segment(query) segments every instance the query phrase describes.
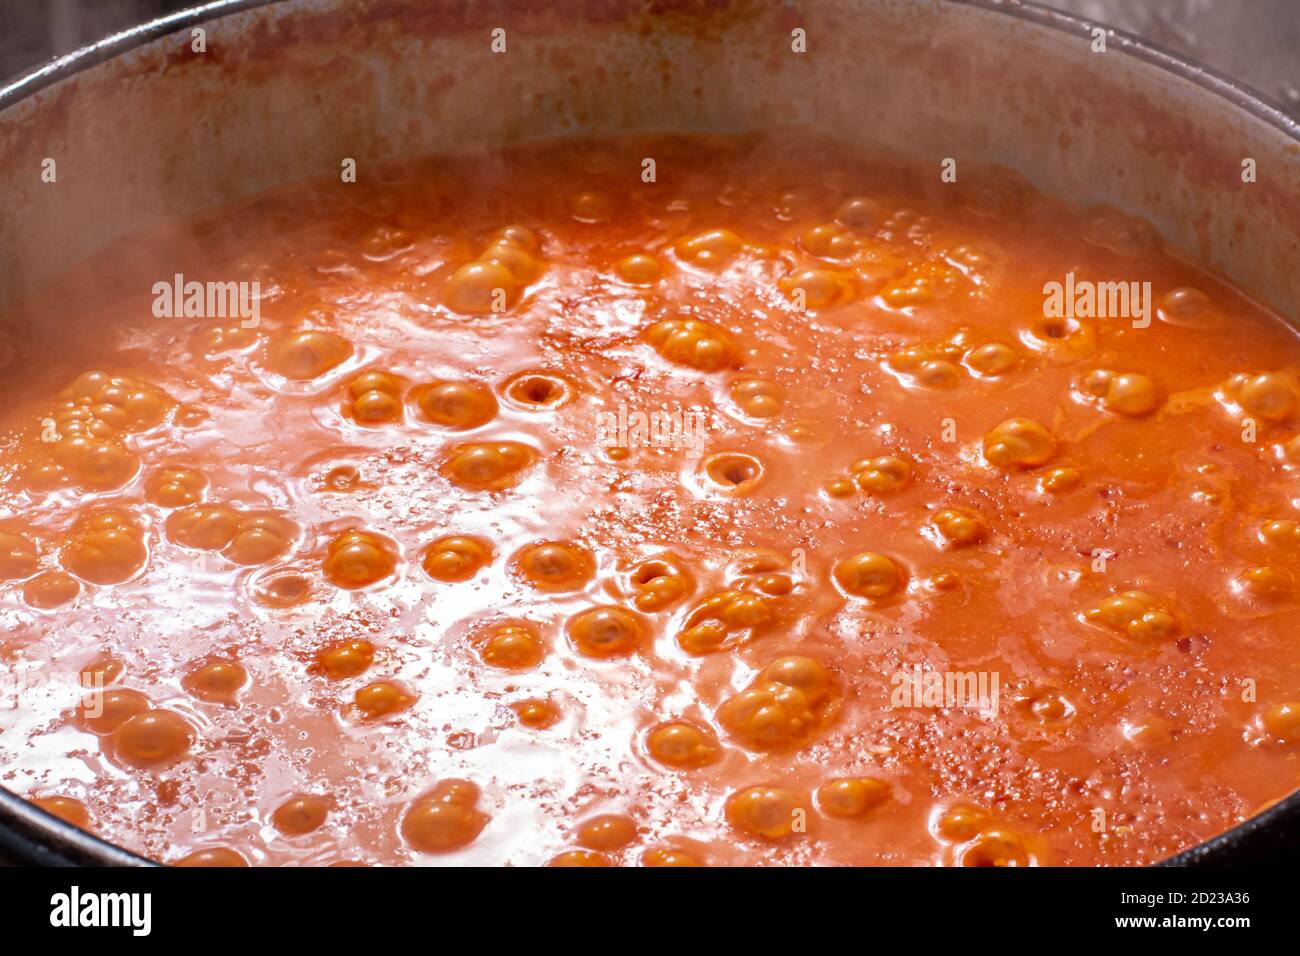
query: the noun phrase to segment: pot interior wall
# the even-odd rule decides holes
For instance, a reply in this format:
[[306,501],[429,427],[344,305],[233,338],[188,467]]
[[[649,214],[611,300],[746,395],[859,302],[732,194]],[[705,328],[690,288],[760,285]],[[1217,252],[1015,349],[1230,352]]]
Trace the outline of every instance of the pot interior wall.
[[[1107,201],[1149,218],[1175,246],[1183,247],[1293,319],[1300,283],[1296,262],[1300,219],[1300,172],[1296,143],[1281,130],[1191,83],[1125,53],[1113,37],[1107,53],[1092,53],[1091,40],[973,4],[892,0],[820,0],[803,8],[750,0],[681,0],[663,5],[614,0],[559,13],[519,0],[491,4],[453,0],[289,0],[204,23],[206,52],[194,53],[188,28],[56,83],[0,113],[0,292],[11,304],[109,241],[131,230],[231,201],[284,182],[337,173],[344,158],[355,158],[362,176],[392,158],[489,146],[549,135],[667,130],[748,131],[800,123],[853,142],[909,153],[935,165],[996,162],[1016,168],[1045,190],[1084,202]],[[1241,162],[1254,158],[1259,182],[1241,182]],[[791,30],[806,30],[807,53],[793,53]],[[44,159],[57,162],[57,183],[42,182]],[[506,52],[492,52],[493,29],[505,29]]]

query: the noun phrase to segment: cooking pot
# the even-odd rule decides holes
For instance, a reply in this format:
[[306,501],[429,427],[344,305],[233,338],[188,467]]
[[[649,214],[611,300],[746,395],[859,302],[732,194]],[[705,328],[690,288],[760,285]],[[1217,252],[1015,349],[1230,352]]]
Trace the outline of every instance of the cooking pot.
[[[804,123],[850,143],[939,161],[997,163],[1017,170],[1044,191],[1083,204],[1106,202],[1151,221],[1167,240],[1294,322],[1300,287],[1300,125],[1231,81],[1124,34],[1013,0],[603,0],[543,5],[526,0],[221,0],[120,33],[27,75],[0,92],[0,313],[119,236],[288,183],[336,172],[348,157],[363,171],[400,158],[577,133],[750,130]],[[43,864],[145,865],[148,861],[70,826],[0,789],[0,858]],[[1250,862],[1300,848],[1300,792],[1225,833],[1166,861],[1177,865]],[[6,331],[34,347],[57,343],[58,323]],[[56,161],[57,186],[42,180],[47,158]],[[806,53],[791,50],[796,29],[804,30]]]

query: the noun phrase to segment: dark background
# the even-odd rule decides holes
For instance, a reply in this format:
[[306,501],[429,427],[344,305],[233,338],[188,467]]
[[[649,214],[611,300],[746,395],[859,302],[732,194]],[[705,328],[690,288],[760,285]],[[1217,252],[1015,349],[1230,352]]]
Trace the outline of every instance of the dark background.
[[[1047,0],[1041,3],[1141,35],[1167,48],[1207,64],[1253,88],[1300,118],[1300,0]],[[196,4],[200,0],[0,0],[0,81],[129,26]],[[538,0],[562,5],[576,0]]]

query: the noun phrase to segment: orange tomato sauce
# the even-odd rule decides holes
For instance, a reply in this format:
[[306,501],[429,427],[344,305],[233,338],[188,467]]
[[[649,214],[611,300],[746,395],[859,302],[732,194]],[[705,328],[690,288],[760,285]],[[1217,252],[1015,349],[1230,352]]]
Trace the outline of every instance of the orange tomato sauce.
[[[297,184],[194,222],[123,240],[6,317],[0,488],[0,655],[16,705],[0,712],[2,782],[105,838],[162,861],[195,864],[1131,864],[1155,861],[1223,830],[1300,785],[1300,653],[1295,640],[1300,543],[1298,339],[1282,321],[1163,245],[1145,223],[1044,198],[1006,171],[966,169],[950,184],[931,169],[789,138],[678,137],[559,143],[361,172],[360,181]],[[154,285],[178,274],[195,281],[260,282],[260,319],[153,316]],[[1045,316],[1044,285],[1073,280],[1151,282],[1151,320]],[[980,710],[950,696],[899,701],[903,675],[984,680],[997,694]]]

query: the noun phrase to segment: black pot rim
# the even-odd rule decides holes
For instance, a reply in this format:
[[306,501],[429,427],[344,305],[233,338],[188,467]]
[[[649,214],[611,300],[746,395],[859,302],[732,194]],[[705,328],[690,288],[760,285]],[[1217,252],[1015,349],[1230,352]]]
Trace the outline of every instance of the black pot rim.
[[[1300,123],[1263,95],[1213,69],[1184,58],[1131,33],[1021,0],[940,0],[944,3],[972,7],[1013,17],[1061,33],[1091,37],[1094,27],[1104,28],[1110,48],[1198,86],[1300,143]],[[0,786],[0,857],[6,854],[35,865],[157,866],[155,862],[77,828]],[[129,28],[37,67],[0,88],[0,113],[44,89],[149,42],[219,18],[283,2],[279,0],[216,0]],[[1195,866],[1258,861],[1285,845],[1300,846],[1300,793],[1299,789],[1244,822],[1161,862],[1160,866]]]

